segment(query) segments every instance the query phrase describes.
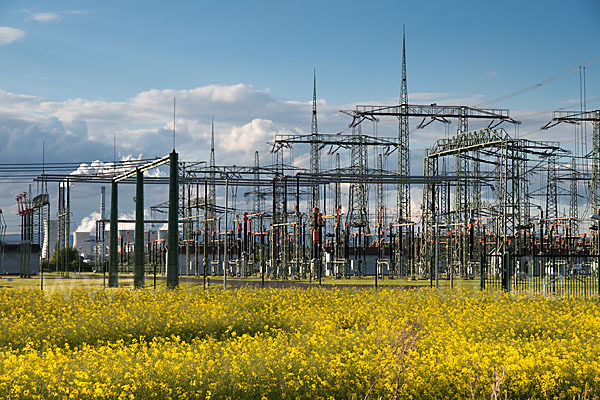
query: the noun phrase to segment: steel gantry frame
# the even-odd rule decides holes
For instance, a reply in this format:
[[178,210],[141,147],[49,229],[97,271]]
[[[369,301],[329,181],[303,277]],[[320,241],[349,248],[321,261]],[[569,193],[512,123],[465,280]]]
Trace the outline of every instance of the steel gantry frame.
[[[571,209],[577,200],[574,169],[566,179],[560,175],[557,167],[568,153],[556,143],[513,138],[497,126],[503,122],[517,123],[505,109],[480,109],[464,106],[412,105],[408,103],[405,57],[403,48],[402,87],[398,106],[359,106],[345,113],[352,117],[352,134],[320,134],[317,127],[316,73],[313,78],[313,118],[310,135],[277,135],[272,145],[273,165],[261,168],[257,151],[253,166],[216,166],[214,152],[214,121],[211,125],[211,146],[209,162],[172,162],[172,155],[159,160],[149,160],[124,174],[125,165],[105,173],[67,176],[63,174],[41,176],[44,182],[62,182],[59,211],[65,213],[69,184],[83,182],[137,183],[136,206],[143,206],[144,191],[139,184],[172,184],[169,201],[151,209],[168,208],[175,211],[175,221],[170,220],[168,266],[171,278],[179,273],[170,259],[180,250],[177,225],[182,224],[185,250],[185,273],[200,273],[198,252],[202,249],[204,274],[232,274],[242,277],[257,274],[280,278],[321,277],[328,253],[333,256],[326,267],[339,276],[350,276],[351,249],[354,248],[355,274],[364,274],[363,257],[367,247],[379,245],[377,271],[383,277],[383,267],[388,266],[388,274],[440,279],[443,274],[468,278],[477,273],[479,257],[507,252],[518,254],[528,244],[526,234],[532,225],[529,185],[533,174],[545,173],[546,219],[559,219],[557,201],[560,180],[571,179]],[[422,128],[436,121],[449,125],[451,119],[457,119],[456,135],[439,139],[425,154],[423,176],[410,175],[408,120],[413,117],[423,118],[416,128]],[[555,114],[553,123],[591,121],[594,126],[594,149],[590,155],[592,166],[592,204],[599,206],[600,155],[599,111],[582,113],[566,112]],[[384,116],[398,118],[398,139],[363,135],[361,123],[365,120],[377,121]],[[284,164],[284,152],[302,143],[310,146],[310,166],[305,169]],[[138,264],[144,264],[142,235],[136,223],[136,234],[134,282],[136,287],[143,285],[143,273]],[[385,227],[385,185],[395,186],[397,192],[394,224]],[[410,187],[416,184],[424,185],[420,224],[410,207]],[[171,179],[143,176],[144,169],[168,161],[171,165]],[[251,188],[251,212],[238,205],[235,199],[238,186]],[[324,171],[319,163],[322,149],[335,156],[335,167]],[[398,151],[398,168],[394,171],[384,170],[384,159]],[[115,244],[111,230],[111,254],[109,286],[114,286]],[[487,129],[469,130],[470,120],[490,120]],[[225,207],[217,205],[216,186],[225,187]],[[375,187],[376,212],[369,208],[369,184]],[[341,186],[348,184],[348,209],[343,211]],[[112,192],[111,219],[118,208],[117,187]],[[368,166],[368,149],[375,147],[374,169]],[[350,161],[343,169],[340,164],[341,149],[347,153]],[[308,213],[300,211],[301,200],[310,208]],[[371,238],[371,225],[376,226],[376,240]],[[266,198],[272,199],[272,207],[262,205]],[[137,210],[136,222],[145,220]],[[200,185],[204,185],[204,196],[199,195]],[[422,229],[422,238],[412,230]],[[288,206],[291,199],[295,199],[295,207]],[[570,212],[571,222],[577,213]],[[192,269],[192,254],[196,261]],[[62,242],[69,236],[63,233]]]
[[[585,158],[591,160],[591,178],[589,182],[590,202],[593,213],[597,214],[600,213],[600,109],[591,111],[570,111],[562,110],[553,112],[551,120],[542,127],[543,131],[562,123],[566,123],[580,125],[588,122],[592,124],[592,148],[589,154],[585,154]],[[572,178],[570,192],[570,216],[571,221],[575,218],[579,219],[577,207],[577,183],[574,177]],[[598,240],[592,240],[592,252],[596,253],[600,250],[598,247]],[[574,160],[572,168],[575,169]],[[600,232],[595,232],[597,236]],[[571,224],[575,225],[572,221]]]
[[[484,162],[493,166],[494,170],[488,174],[479,173],[470,179],[455,171],[457,180],[453,185],[456,197],[465,196],[460,191],[473,190],[473,186],[489,185],[495,191],[495,203],[483,206],[480,189],[476,192],[478,199],[473,199],[462,208],[456,207],[453,213],[459,213],[465,218],[441,219],[439,215],[440,205],[439,187],[435,184],[426,184],[423,188],[423,227],[424,237],[418,273],[422,276],[431,276],[440,269],[436,243],[442,227],[446,230],[447,240],[460,245],[451,245],[448,251],[455,253],[459,249],[459,257],[452,255],[450,263],[445,269],[448,274],[453,276],[455,269],[459,268],[458,273],[464,277],[472,276],[475,272],[474,267],[479,262],[474,241],[479,237],[474,228],[481,219],[490,217],[496,220],[489,231],[496,239],[494,251],[499,254],[505,251],[517,252],[520,230],[529,223],[529,202],[526,189],[528,179],[526,166],[529,159],[534,157],[550,166],[551,160],[569,153],[560,148],[559,143],[513,139],[501,128],[492,129],[485,128],[478,130],[458,133],[451,137],[438,139],[435,145],[427,150],[424,162],[424,176],[437,176],[439,159],[443,157],[452,156],[462,158],[461,163],[471,161]],[[468,224],[468,232],[461,232],[460,228],[464,225],[465,219]],[[441,224],[440,220],[453,222]]]
[[[436,121],[442,122],[446,124],[450,123],[450,119],[456,119],[458,123],[457,134],[468,131],[468,119],[489,120],[488,128],[493,128],[504,122],[518,124],[519,122],[510,117],[510,110],[500,109],[482,109],[466,106],[439,105],[435,104],[427,105],[415,105],[408,104],[408,97],[401,94],[400,104],[391,106],[381,105],[357,105],[354,110],[340,110],[344,113],[352,117],[350,127],[358,126],[365,120],[377,121],[379,117],[397,117],[400,122],[400,128],[399,145],[401,150],[398,154],[399,174],[407,173],[408,169],[410,151],[409,146],[408,117],[419,117],[423,119],[416,128],[421,129]],[[401,266],[406,265],[406,269],[415,272],[414,260],[410,259],[411,249],[408,248],[409,240],[403,240],[406,233],[402,231],[402,227],[411,221],[409,188],[400,184],[398,191],[398,198],[396,210],[396,216],[404,215],[402,221],[398,220],[399,231],[396,237],[396,259]],[[452,215],[453,224],[462,226],[463,233],[467,231],[468,219],[466,213],[469,208],[468,203],[476,198],[481,189],[477,184],[471,188],[473,195],[469,198],[468,186],[462,185],[463,179],[458,179],[459,186],[456,192],[454,206],[455,211]],[[469,162],[457,156],[455,169],[457,176],[470,175]],[[467,255],[459,242],[454,242],[456,247],[452,254],[456,263]],[[477,183],[480,168],[478,161],[472,160],[472,167]],[[403,73],[405,78],[405,65],[403,65]]]
[[[316,275],[318,270],[309,270],[306,248],[310,241],[304,238],[309,234],[305,222],[309,217],[298,211],[300,196],[310,200],[312,186],[334,184],[334,215],[319,217],[319,221],[330,218],[335,218],[332,244],[328,244],[323,230],[323,246],[331,246],[330,252],[335,253],[331,270],[337,269],[339,275],[350,276],[348,247],[368,246],[367,236],[370,220],[364,217],[364,224],[358,227],[361,231],[353,245],[348,226],[343,227],[341,204],[341,184],[345,183],[357,187],[364,187],[375,180],[383,185],[416,184],[432,181],[451,181],[453,177],[443,177],[401,176],[395,172],[369,168],[362,158],[360,170],[340,167],[338,152],[335,170],[312,174],[306,170],[281,164],[267,167],[211,166],[201,162],[176,164],[177,187],[169,190],[172,200],[152,207],[153,212],[169,208],[170,214],[174,203],[178,210],[175,214],[179,224],[184,226],[183,244],[186,252],[186,268],[192,260],[191,250],[223,254],[227,247],[227,254],[232,256],[228,272],[243,276],[262,272],[276,277]],[[172,183],[172,179],[159,176],[143,176],[144,171],[172,161],[172,155],[144,164],[123,172],[127,168],[121,167],[98,174],[72,176],[72,183],[112,183],[111,219],[112,225],[110,239],[109,286],[117,286],[119,258],[117,230],[113,228],[118,224],[118,184],[134,184],[138,187],[136,199],[136,253],[134,269],[134,281],[136,287],[144,286],[144,261],[140,243],[143,224],[156,221],[145,221],[143,215],[143,185]],[[281,206],[275,205],[273,213],[260,212],[241,217],[239,209],[208,206],[208,189],[209,185],[234,187],[245,186],[260,192],[260,197],[269,196],[278,199],[280,190],[284,195],[280,198]],[[343,148],[354,149],[357,140],[382,146],[389,144],[393,147],[393,140],[371,138],[365,135],[356,135],[351,138],[323,138],[327,143],[334,144],[336,149]],[[226,213],[237,214],[238,229],[225,226],[218,229],[220,218]],[[266,231],[261,223],[247,230],[249,220],[255,218],[262,221],[263,217],[271,219],[271,229]],[[64,182],[65,175],[45,175],[39,179],[50,182]],[[288,197],[296,197],[295,213],[288,214]],[[165,263],[168,278],[173,276],[172,260]],[[172,249],[180,246],[170,243],[167,258],[175,253]],[[211,209],[216,213],[216,222],[207,218]],[[219,274],[219,270],[205,268],[203,273]],[[196,256],[194,271],[200,271],[199,264],[200,257]],[[200,198],[198,185],[204,185],[205,195]],[[215,235],[211,235],[207,225],[213,225]],[[202,264],[208,266],[209,262],[205,253]],[[325,229],[324,222],[319,222],[319,229]],[[273,247],[270,256],[264,249]],[[267,269],[264,265],[270,259],[271,263]],[[191,194],[196,186],[196,197]],[[319,250],[320,258],[326,253]],[[149,255],[149,261],[155,256]],[[266,236],[268,244],[263,241]],[[181,202],[180,195],[185,197]]]

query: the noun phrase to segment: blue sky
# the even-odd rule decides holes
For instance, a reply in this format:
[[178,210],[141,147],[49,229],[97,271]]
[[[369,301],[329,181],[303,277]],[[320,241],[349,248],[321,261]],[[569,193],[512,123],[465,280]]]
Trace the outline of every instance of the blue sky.
[[[573,68],[600,53],[600,2],[593,0],[574,1],[567,5],[560,1],[448,2],[413,2],[387,1],[370,4],[360,1],[259,1],[255,2],[155,1],[5,1],[0,6],[0,25],[23,30],[27,35],[15,44],[1,47],[3,73],[0,77],[0,87],[7,91],[31,94],[54,100],[73,98],[120,100],[151,88],[183,89],[211,84],[250,84],[259,89],[270,89],[273,96],[284,99],[304,99],[310,96],[310,74],[314,66],[318,69],[320,94],[331,103],[341,104],[397,97],[399,83],[402,24],[407,24],[409,90],[416,92],[451,92],[464,97],[478,95],[495,97]],[[57,13],[58,21],[38,22],[31,15],[42,13]],[[557,84],[564,96],[576,96],[578,87],[565,88]],[[545,102],[547,95],[529,99]]]
[[[307,133],[310,129],[310,106],[313,68],[317,68],[320,130],[333,133],[347,128],[348,119],[336,110],[367,102],[388,104],[397,101],[400,84],[402,25],[406,24],[409,99],[414,103],[477,104],[522,89],[572,69],[600,55],[600,4],[599,0],[557,1],[450,2],[384,1],[255,1],[217,2],[195,1],[0,1],[0,149],[2,162],[27,162],[40,160],[42,139],[46,144],[49,161],[77,161],[112,160],[112,137],[116,132],[118,158],[162,155],[169,151],[173,96],[178,96],[178,139],[184,159],[206,160],[211,117],[215,117],[217,136],[217,160],[222,163],[252,164],[254,150],[260,150],[265,164],[272,160],[265,142],[277,133]],[[514,116],[538,112],[518,129],[532,138],[571,140],[572,128],[557,128],[549,134],[537,131],[552,110],[579,102],[579,73],[575,73],[520,96],[489,106],[509,108]],[[415,132],[411,139],[413,171],[421,172],[422,150],[444,134],[444,127],[432,125],[428,130]],[[593,101],[587,109],[600,108],[600,59],[587,67],[587,97]],[[79,221],[97,207],[97,188],[81,189],[73,221]],[[23,186],[1,183],[0,208],[15,211],[14,195],[24,190]],[[381,122],[379,133],[395,136],[395,121]],[[306,152],[296,152],[298,166],[307,164]]]

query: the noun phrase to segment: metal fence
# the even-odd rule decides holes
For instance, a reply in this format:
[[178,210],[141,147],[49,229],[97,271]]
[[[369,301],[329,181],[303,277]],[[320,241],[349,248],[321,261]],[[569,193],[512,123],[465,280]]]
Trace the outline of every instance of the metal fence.
[[501,289],[508,292],[524,292],[553,295],[591,296],[600,294],[600,275],[599,262],[600,256],[596,255],[511,255],[507,253],[500,255],[486,255],[481,258],[481,267],[480,283],[481,289],[492,288]]

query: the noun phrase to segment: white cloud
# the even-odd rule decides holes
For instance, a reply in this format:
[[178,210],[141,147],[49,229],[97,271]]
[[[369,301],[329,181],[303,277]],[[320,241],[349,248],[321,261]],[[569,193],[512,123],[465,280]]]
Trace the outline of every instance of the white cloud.
[[227,151],[234,152],[252,153],[259,147],[263,147],[266,141],[272,141],[276,134],[292,133],[279,128],[271,120],[255,119],[250,122],[242,126],[235,126],[226,134],[220,135],[219,140],[220,146]]
[[4,105],[11,104],[30,103],[42,100],[40,97],[30,95],[18,94],[11,93],[0,89],[0,102]]
[[25,36],[25,32],[19,29],[7,27],[0,27],[0,45],[5,45],[16,41],[21,39]]
[[60,14],[56,12],[43,12],[39,13],[35,13],[28,17],[27,20],[31,20],[39,22],[59,22],[62,18]]
[[[46,162],[76,162],[72,174],[113,173],[113,135],[116,135],[117,160],[162,157],[172,150],[173,98],[177,98],[176,126],[177,130],[176,145],[181,161],[207,161],[209,156],[211,117],[215,117],[216,165],[253,165],[255,149],[259,151],[261,166],[270,165],[273,161],[268,142],[277,134],[306,134],[310,131],[311,119],[310,89],[305,99],[285,101],[272,97],[266,92],[241,83],[234,85],[209,85],[185,90],[153,89],[141,92],[131,98],[118,101],[79,98],[60,101],[50,101],[31,95],[0,91],[0,136],[3,140],[0,156],[4,163],[41,162],[42,144],[44,140]],[[411,169],[415,175],[422,172],[423,149],[430,147],[436,139],[445,135],[443,124],[435,123],[422,130],[415,129],[418,122],[415,118],[411,123]],[[318,104],[320,133],[349,132],[350,117],[338,112],[339,109],[353,109],[355,105],[330,105],[321,98]],[[81,196],[73,204],[74,222],[79,220],[98,208],[98,185],[77,185],[77,192]],[[459,104],[472,104],[481,101],[481,95],[460,99],[454,93],[417,93],[409,95],[418,103]],[[285,150],[285,162],[293,162],[295,166],[308,167],[308,145],[297,145],[291,150]],[[168,198],[167,189],[159,185],[147,185],[145,199],[148,206],[162,202]],[[14,195],[24,190],[25,185],[14,187],[1,184],[4,189],[0,195],[0,208],[7,209],[14,204]],[[377,132],[380,137],[397,137],[397,118],[382,118]],[[134,188],[124,184],[119,192],[123,200],[120,204],[120,211],[127,214],[133,207]],[[18,231],[18,218],[13,214],[5,214],[10,232]],[[326,154],[327,149],[322,149],[322,169],[333,166],[334,157]],[[349,156],[345,150],[340,150],[342,169],[349,164]],[[150,172],[146,176],[166,176],[166,168]],[[558,139],[565,131],[556,127],[552,132]],[[371,126],[367,123],[363,128],[363,133],[372,134]],[[448,127],[450,135],[456,131],[456,122]],[[396,163],[395,154],[389,159],[389,167]],[[55,186],[50,189],[52,198],[56,197]],[[476,129],[478,122],[474,120],[469,123]],[[388,204],[396,204],[392,194]],[[413,197],[418,204],[420,197]],[[373,156],[369,154],[369,166]],[[521,126],[522,135],[526,128]]]

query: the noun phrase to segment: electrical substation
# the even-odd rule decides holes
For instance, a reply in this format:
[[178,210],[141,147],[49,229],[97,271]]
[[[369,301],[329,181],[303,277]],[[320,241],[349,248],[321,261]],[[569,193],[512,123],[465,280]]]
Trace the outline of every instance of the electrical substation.
[[[96,221],[94,259],[98,271],[107,272],[109,288],[118,286],[119,275],[132,270],[135,287],[142,287],[150,274],[166,275],[167,287],[177,287],[181,275],[226,278],[272,280],[307,280],[316,283],[327,277],[352,280],[360,278],[426,280],[429,286],[453,287],[460,280],[471,280],[479,288],[497,287],[509,291],[600,293],[600,236],[600,110],[558,110],[541,129],[550,129],[559,124],[572,124],[592,132],[591,146],[581,139],[574,150],[565,148],[559,142],[530,140],[511,133],[519,123],[507,109],[492,109],[461,105],[409,104],[406,74],[406,58],[403,50],[400,100],[395,105],[359,105],[343,112],[352,132],[325,134],[318,130],[316,76],[314,81],[311,132],[307,135],[276,135],[271,145],[270,163],[261,162],[261,155],[255,151],[253,166],[219,165],[215,162],[214,127],[207,161],[180,160],[176,150],[164,157],[113,163],[113,169],[86,175],[54,172],[51,165],[35,179],[44,190],[35,197],[25,192],[17,196],[21,220],[20,275],[31,275],[32,248],[42,248],[51,232],[49,182],[58,183],[55,241],[58,249],[69,246],[71,209],[70,188],[73,183],[98,185],[101,217]],[[434,124],[446,131],[425,150],[422,171],[411,171],[410,123],[415,130]],[[118,190],[121,185],[136,185],[135,219],[119,220]],[[168,200],[160,204],[144,204],[144,185],[168,185]],[[397,137],[364,134],[382,120],[397,121]],[[309,169],[298,167],[293,160],[294,149],[310,153]],[[144,172],[169,164],[169,177],[144,176]],[[124,233],[112,228],[121,223],[135,223],[135,231]],[[410,200],[413,188],[421,188],[421,198]],[[168,230],[149,229],[149,224],[167,225]],[[152,219],[145,218],[144,207],[152,209]],[[475,122],[486,127],[472,130],[469,124]],[[237,201],[238,189],[248,201]],[[110,202],[106,198],[106,187],[110,187]],[[331,165],[325,169],[324,156]],[[395,205],[389,204],[392,191]]]

